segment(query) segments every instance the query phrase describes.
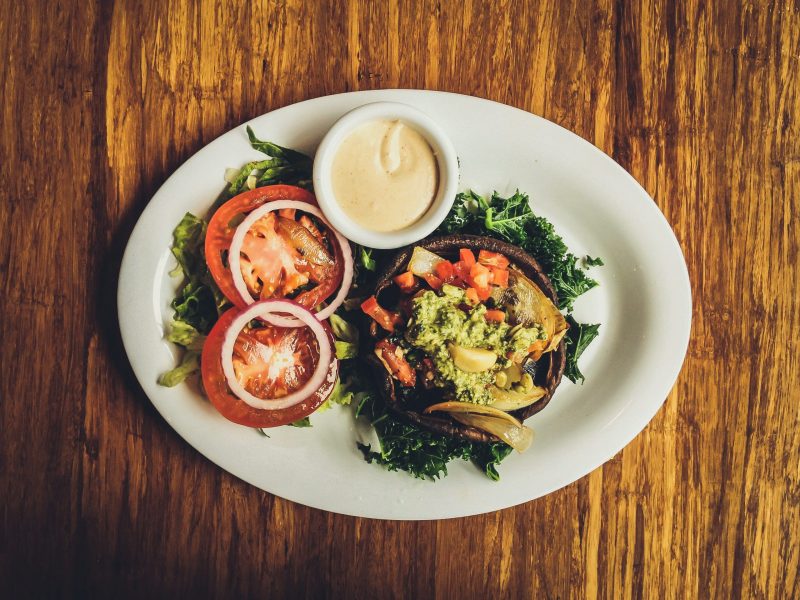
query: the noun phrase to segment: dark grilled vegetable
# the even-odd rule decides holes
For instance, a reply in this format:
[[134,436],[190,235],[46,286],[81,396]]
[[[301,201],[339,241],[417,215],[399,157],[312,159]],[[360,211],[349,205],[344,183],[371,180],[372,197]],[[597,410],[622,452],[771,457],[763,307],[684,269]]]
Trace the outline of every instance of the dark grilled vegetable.
[[[376,286],[376,297],[390,306],[397,288],[393,285],[395,277],[407,271],[414,247],[421,247],[447,259],[457,259],[461,248],[471,249],[477,255],[480,250],[487,250],[505,255],[511,260],[513,269],[517,270],[536,285],[553,303],[558,304],[556,293],[548,278],[537,261],[520,248],[493,238],[469,235],[452,235],[429,239],[405,248],[398,252],[379,277]],[[414,405],[405,399],[408,394],[398,395],[398,384],[378,361],[375,375],[381,383],[381,392],[387,404],[393,411],[406,417],[412,422],[432,431],[476,442],[493,442],[497,439],[488,433],[457,421],[449,417],[422,414],[419,406]],[[559,384],[565,367],[565,345],[562,339],[553,351],[542,355],[536,363],[534,383],[546,391],[541,399],[525,407],[510,413],[521,421],[543,409]],[[420,386],[417,390],[423,395],[426,391]]]

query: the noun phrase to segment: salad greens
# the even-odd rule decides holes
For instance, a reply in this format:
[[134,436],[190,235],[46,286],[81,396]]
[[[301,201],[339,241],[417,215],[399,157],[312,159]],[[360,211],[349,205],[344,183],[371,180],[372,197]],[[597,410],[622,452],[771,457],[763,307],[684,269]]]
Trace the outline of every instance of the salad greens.
[[489,443],[476,443],[431,432],[420,428],[389,413],[384,404],[373,402],[369,403],[367,411],[377,410],[368,414],[380,440],[380,452],[373,451],[370,444],[357,443],[367,463],[375,462],[393,471],[403,470],[418,478],[436,479],[447,475],[447,463],[455,459],[471,460],[477,466],[491,479],[497,481],[499,477],[496,467],[503,459],[511,453],[512,448],[503,442]]
[[582,384],[585,378],[578,367],[577,361],[587,346],[596,338],[599,333],[600,324],[584,324],[576,322],[572,316],[568,315],[566,319],[569,326],[565,339],[565,345],[567,357],[567,361],[564,374],[572,381],[577,383],[579,379]]
[[200,369],[200,357],[201,353],[198,351],[187,350],[184,355],[180,364],[175,368],[160,375],[157,381],[158,384],[167,387],[173,387],[184,381],[188,376]]
[[211,329],[220,315],[230,305],[219,290],[209,272],[205,260],[204,245],[207,222],[187,212],[173,232],[173,241],[172,252],[178,264],[169,274],[173,276],[183,275],[184,282],[171,304],[174,312],[170,330],[166,337],[168,341],[184,347],[186,351],[179,366],[161,375],[158,381],[160,385],[172,387],[182,382],[190,375],[199,369],[199,358],[205,336]]
[[252,148],[270,157],[260,161],[252,161],[247,163],[229,180],[230,184],[220,197],[219,204],[246,190],[268,185],[281,184],[295,185],[310,190],[312,186],[312,170],[313,160],[308,156],[297,151],[283,147],[268,141],[263,141],[258,139],[248,125],[246,129]]
[[207,222],[187,212],[173,232],[174,241],[172,251],[179,265],[169,274],[174,275],[183,274],[185,282],[170,306],[175,310],[174,321],[188,325],[204,334],[208,333],[228,303],[217,287],[208,270],[205,260],[204,245]]
[[[346,319],[359,318],[358,305],[375,281],[378,262],[388,253],[354,245],[355,275],[351,297],[330,321],[335,340],[336,355],[340,361],[339,378],[331,395],[317,412],[328,409],[332,404],[354,405],[356,418],[367,418],[375,428],[380,448],[373,450],[372,445],[357,443],[366,461],[380,464],[390,470],[403,470],[416,477],[434,480],[447,474],[447,464],[454,459],[472,460],[491,480],[499,480],[497,465],[511,453],[512,448],[504,443],[475,443],[428,431],[391,412],[377,390],[368,366],[359,357],[359,330]],[[458,194],[450,214],[436,232],[440,234],[463,233],[490,236],[515,244],[536,258],[550,278],[557,292],[560,310],[570,312],[577,297],[599,284],[585,272],[586,268],[604,264],[600,258],[585,257],[581,264],[547,220],[534,214],[527,195],[518,191],[506,199],[495,193],[487,199],[472,191]],[[210,275],[205,261],[204,244],[207,222],[187,212],[175,229],[172,251],[178,263],[171,276],[183,275],[184,281],[172,303],[175,313],[167,339],[186,348],[182,364],[158,378],[161,385],[175,386],[199,368],[199,358],[205,336],[229,305]],[[242,192],[266,185],[288,184],[311,189],[312,159],[304,154],[257,138],[248,125],[247,132],[251,146],[266,155],[266,159],[249,162],[226,178],[229,184],[218,199],[216,206]],[[577,323],[569,313],[566,318],[570,326],[566,339],[567,364],[564,375],[574,382],[585,380],[576,362],[591,341],[598,335],[599,325]],[[307,417],[291,424],[295,427],[311,427],[311,419]]]

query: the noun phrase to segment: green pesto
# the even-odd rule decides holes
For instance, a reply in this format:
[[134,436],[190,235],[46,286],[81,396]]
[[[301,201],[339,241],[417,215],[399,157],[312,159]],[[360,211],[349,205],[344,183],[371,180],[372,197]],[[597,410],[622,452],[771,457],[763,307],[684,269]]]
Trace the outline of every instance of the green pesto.
[[[491,390],[497,371],[508,366],[510,362],[507,356],[524,352],[534,341],[546,337],[540,325],[528,327],[513,327],[505,322],[499,324],[485,320],[486,306],[482,304],[471,306],[465,297],[465,291],[446,284],[439,295],[432,291],[427,291],[412,301],[412,316],[405,338],[412,347],[423,351],[432,360],[434,367],[434,385],[447,389],[447,395],[456,400],[486,405],[492,401]],[[456,367],[448,349],[449,343],[468,348],[480,348],[490,350],[500,358],[492,369],[478,373],[467,373]]]

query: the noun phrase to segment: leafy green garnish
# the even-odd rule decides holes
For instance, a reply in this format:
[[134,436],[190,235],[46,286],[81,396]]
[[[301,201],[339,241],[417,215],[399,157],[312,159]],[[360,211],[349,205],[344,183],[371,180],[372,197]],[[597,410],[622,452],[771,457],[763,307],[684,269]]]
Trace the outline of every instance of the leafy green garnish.
[[342,383],[341,376],[337,380],[333,391],[326,401],[329,404],[350,405],[356,393],[351,390],[350,382]]
[[248,125],[246,129],[251,146],[256,150],[270,157],[266,160],[249,162],[242,167],[225,192],[221,199],[223,201],[249,189],[247,181],[252,173],[255,177],[255,187],[278,184],[285,184],[298,186],[310,190],[312,186],[312,159],[303,153],[283,147],[268,141],[259,140]]
[[183,274],[186,281],[172,302],[172,307],[175,311],[173,321],[186,324],[203,334],[207,334],[227,304],[227,301],[218,288],[210,275],[205,261],[204,246],[206,222],[187,212],[173,232],[173,240],[172,252],[178,262],[178,266],[172,271],[173,275]]
[[570,310],[578,296],[599,284],[589,276],[577,265],[578,258],[569,251],[562,238],[556,233],[552,224],[545,219],[534,214],[527,195],[518,191],[506,199],[494,192],[489,200],[472,191],[458,194],[452,210],[438,230],[441,233],[468,233],[495,237],[518,246],[533,256],[548,274],[556,290],[559,300],[559,309]]
[[332,393],[324,405],[329,406],[333,404],[348,405],[355,401],[360,402],[364,396],[374,394],[369,377],[365,375],[365,365],[359,358],[359,333],[357,328],[338,314],[333,314],[329,319],[335,340],[337,357],[340,361],[339,368],[339,377]]
[[418,478],[435,480],[448,474],[447,464],[454,459],[471,460],[493,480],[499,480],[499,475],[495,467],[511,452],[511,447],[502,442],[490,443],[475,443],[425,430],[390,412],[383,402],[375,396],[368,396],[359,407],[359,414],[367,416],[371,421],[379,438],[380,450],[375,452],[370,444],[356,443],[367,462],[379,464],[392,471],[402,470]]
[[312,427],[311,420],[310,422],[310,417],[307,416],[303,418],[289,424],[290,426],[300,428],[305,428]]
[[603,260],[599,257],[592,257],[587,255],[584,259],[584,263],[586,267],[603,266],[604,264]]
[[329,320],[335,339],[335,345],[336,357],[340,360],[345,360],[357,358],[358,354],[359,346],[358,342],[359,336],[357,328],[336,314],[332,314]]
[[335,343],[335,348],[336,358],[340,360],[352,359],[358,357],[358,344],[336,340]]
[[564,375],[576,384],[579,379],[582,384],[585,379],[578,366],[578,360],[586,348],[599,334],[599,324],[584,324],[576,322],[572,316],[568,315],[566,318],[569,328],[565,337],[566,359],[567,357]]
[[200,351],[190,350],[185,353],[180,365],[171,370],[160,375],[157,381],[160,386],[173,387],[184,381],[188,376],[197,371],[200,367],[199,359],[200,355]]
[[511,454],[513,448],[505,443],[492,443],[488,444],[473,444],[472,460],[478,466],[483,469],[487,477],[495,481],[499,480],[500,476],[496,468],[498,464]]
[[182,321],[173,321],[169,332],[166,337],[166,340],[180,345],[189,350],[201,351],[205,340],[206,336],[202,334],[190,324]]
[[174,310],[172,325],[166,339],[187,349],[180,365],[160,376],[157,383],[165,386],[172,387],[182,382],[191,374],[199,369],[199,354],[206,336],[228,303],[221,293],[210,275],[205,261],[204,246],[207,222],[187,212],[173,231],[173,245],[171,250],[178,264],[169,274],[173,276],[183,275],[185,281],[170,305]]
[[376,271],[376,262],[372,256],[373,249],[364,247],[359,245],[357,254],[358,258],[358,264],[363,268],[369,271]]
[[377,262],[374,257],[375,250],[354,243],[351,244],[354,261],[353,291],[369,288],[374,281],[375,273],[377,269]]
[[330,316],[329,321],[333,334],[337,340],[349,343],[358,344],[359,336],[357,328],[353,325],[337,314],[334,313]]
[[[251,127],[248,125],[246,129],[251,146],[255,149],[277,160],[282,160],[287,164],[298,165],[302,164],[310,171],[312,167],[312,159],[306,155],[300,152],[280,146],[272,142],[260,140],[256,137]],[[287,183],[285,180],[280,183]]]
[[171,251],[177,261],[176,267],[168,274],[173,277],[182,274],[187,277],[201,270],[204,263],[204,253],[200,251],[204,243],[206,228],[206,222],[196,217],[190,213],[186,213],[173,231],[173,244]]

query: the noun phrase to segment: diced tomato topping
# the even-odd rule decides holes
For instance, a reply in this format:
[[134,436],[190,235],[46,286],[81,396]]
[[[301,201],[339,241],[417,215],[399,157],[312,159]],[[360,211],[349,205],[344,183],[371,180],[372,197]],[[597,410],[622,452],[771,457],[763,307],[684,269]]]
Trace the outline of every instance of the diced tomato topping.
[[387,310],[379,305],[375,296],[371,296],[360,305],[363,312],[372,318],[384,329],[389,332],[394,332],[395,327],[402,323],[402,317],[398,314]]
[[436,290],[438,290],[442,287],[443,283],[441,279],[435,275],[427,273],[422,275],[423,279],[427,282],[430,287]]
[[487,300],[491,294],[490,279],[491,273],[487,267],[479,263],[477,263],[470,268],[470,274],[467,282],[476,290],[478,297],[481,301]]
[[491,278],[491,282],[495,285],[502,287],[507,287],[509,279],[509,274],[507,270],[494,267],[489,267],[492,275]]
[[278,214],[281,216],[290,219],[295,220],[296,214],[296,209],[292,208],[286,208],[278,210]]
[[452,282],[455,278],[455,269],[453,263],[445,260],[437,263],[435,267],[436,275],[441,279],[443,283],[448,283]]
[[487,287],[485,288],[475,288],[480,301],[483,302],[489,299],[491,295],[491,287]]
[[505,318],[505,313],[500,310],[488,310],[485,314],[485,319],[490,322],[500,323],[504,322]]
[[456,279],[466,283],[469,280],[470,266],[463,261],[459,261],[454,264],[454,270]]
[[375,353],[390,373],[395,378],[404,386],[409,387],[416,385],[416,373],[404,356],[402,351],[399,347],[384,339],[378,342],[375,347]]
[[476,260],[474,254],[471,250],[462,248],[459,252],[460,261],[470,267],[476,263]]
[[479,299],[477,291],[471,287],[466,289],[465,298],[472,304],[479,304]]
[[371,316],[371,314],[379,305],[375,296],[370,296],[361,304],[361,308],[364,313]]
[[412,292],[416,285],[416,280],[414,274],[410,271],[408,271],[395,277],[394,276],[394,281],[403,292],[408,293]]
[[503,269],[507,268],[509,265],[508,259],[502,254],[480,249],[478,258],[478,262],[488,266],[492,266]]
[[488,288],[490,283],[489,279],[491,273],[487,267],[479,263],[471,266],[468,281],[472,286],[479,290],[482,288]]

